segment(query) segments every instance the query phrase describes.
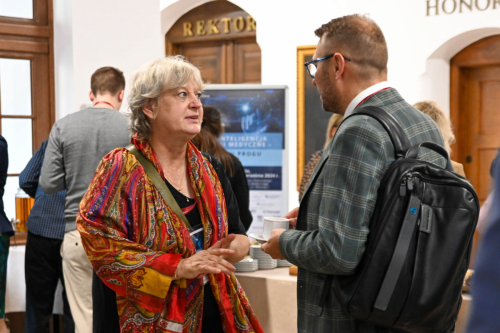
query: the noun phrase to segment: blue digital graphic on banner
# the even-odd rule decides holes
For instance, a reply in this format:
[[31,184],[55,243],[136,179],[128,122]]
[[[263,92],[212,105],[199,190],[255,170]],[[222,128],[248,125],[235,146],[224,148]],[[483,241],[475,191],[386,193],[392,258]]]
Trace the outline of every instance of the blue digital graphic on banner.
[[209,87],[201,94],[201,101],[204,106],[215,106],[221,112],[221,122],[224,129],[223,135],[218,138],[221,145],[228,151],[239,159],[244,168],[249,188],[250,205],[249,206],[253,219],[248,233],[263,233],[264,217],[269,216],[283,216],[287,211],[287,202],[286,185],[284,178],[287,173],[287,165],[283,164],[286,148],[285,133],[286,87],[245,86],[235,85],[218,85]]
[[224,133],[219,141],[227,150],[232,149],[283,149],[284,144],[283,137],[283,133]]
[[282,191],[282,167],[245,167],[245,172],[248,182],[250,190],[267,191]]

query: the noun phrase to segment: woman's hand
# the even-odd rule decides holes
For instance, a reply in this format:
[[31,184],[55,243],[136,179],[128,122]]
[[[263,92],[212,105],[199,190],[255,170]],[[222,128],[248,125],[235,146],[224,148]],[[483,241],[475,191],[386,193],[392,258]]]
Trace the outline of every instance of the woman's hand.
[[190,279],[202,275],[211,273],[212,274],[217,274],[222,272],[225,274],[230,274],[235,271],[234,266],[223,258],[223,256],[229,256],[235,254],[234,250],[227,248],[215,247],[215,245],[207,250],[203,250],[198,252],[190,258],[181,259],[177,267],[176,273],[176,277]]

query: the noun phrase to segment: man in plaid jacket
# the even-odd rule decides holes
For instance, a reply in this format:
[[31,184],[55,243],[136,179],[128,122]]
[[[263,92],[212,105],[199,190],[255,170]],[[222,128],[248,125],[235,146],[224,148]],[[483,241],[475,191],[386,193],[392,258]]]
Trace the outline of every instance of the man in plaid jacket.
[[[298,306],[298,331],[303,333],[332,332],[380,332],[373,325],[353,319],[340,305],[333,292],[329,292],[323,310],[319,311],[318,306],[327,274],[338,275],[352,275],[365,252],[365,245],[369,231],[369,222],[375,207],[378,189],[385,171],[394,160],[394,148],[387,132],[374,118],[358,115],[349,117],[355,109],[366,106],[377,106],[394,116],[404,129],[412,144],[428,141],[444,146],[442,137],[436,124],[428,117],[408,104],[386,81],[388,52],[384,36],[378,25],[369,18],[359,15],[351,15],[332,20],[315,31],[320,39],[312,62],[305,64],[320,94],[324,110],[344,115],[344,121],[322,156],[311,177],[299,207],[286,214],[297,230],[274,229],[268,242],[262,245],[263,250],[274,258],[284,258],[299,267],[297,288]],[[436,153],[422,148],[419,158],[445,167],[445,160]]]

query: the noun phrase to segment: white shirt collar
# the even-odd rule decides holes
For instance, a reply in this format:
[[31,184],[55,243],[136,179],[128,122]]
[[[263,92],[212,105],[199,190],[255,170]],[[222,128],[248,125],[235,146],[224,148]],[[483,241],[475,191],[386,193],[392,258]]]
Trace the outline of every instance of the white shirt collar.
[[388,82],[387,81],[383,81],[369,87],[361,92],[351,101],[346,110],[344,114],[344,118],[348,117],[351,114],[361,101],[363,101],[365,98],[378,91],[386,88],[390,88],[390,86]]

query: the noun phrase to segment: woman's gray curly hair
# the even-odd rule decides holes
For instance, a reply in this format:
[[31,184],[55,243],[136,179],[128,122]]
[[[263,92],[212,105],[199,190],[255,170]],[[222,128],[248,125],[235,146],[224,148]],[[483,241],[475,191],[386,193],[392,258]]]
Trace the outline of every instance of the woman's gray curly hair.
[[130,85],[130,89],[128,101],[131,113],[129,115],[130,119],[129,128],[132,136],[137,134],[137,139],[145,141],[149,141],[152,133],[151,122],[153,121],[144,114],[143,107],[152,99],[156,99],[166,91],[180,88],[190,80],[193,79],[201,91],[205,87],[199,69],[188,61],[183,56],[177,55],[175,56],[170,56],[152,61],[142,66],[135,74]]

